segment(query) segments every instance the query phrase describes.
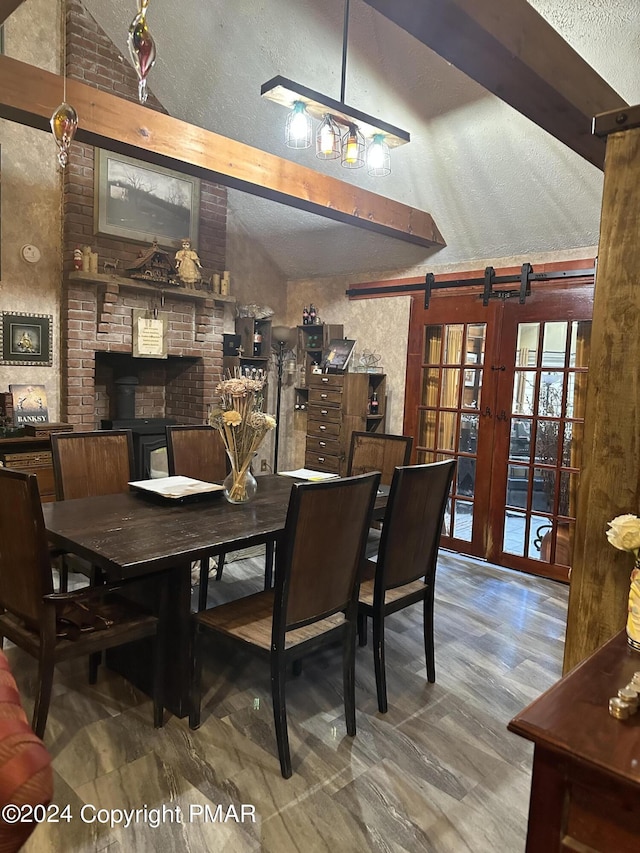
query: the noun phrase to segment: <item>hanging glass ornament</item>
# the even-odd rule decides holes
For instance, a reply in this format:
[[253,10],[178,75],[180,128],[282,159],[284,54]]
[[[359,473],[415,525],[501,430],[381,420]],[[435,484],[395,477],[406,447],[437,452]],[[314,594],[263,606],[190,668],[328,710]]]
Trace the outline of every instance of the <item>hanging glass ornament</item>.
[[128,45],[132,61],[139,79],[138,90],[139,103],[145,103],[147,99],[147,75],[155,63],[156,55],[156,49],[154,40],[147,26],[146,17],[147,8],[149,0],[138,0],[138,13],[130,25],[128,39]]
[[67,165],[69,148],[74,138],[78,123],[78,117],[74,108],[65,101],[58,106],[50,120],[50,125],[55,141],[59,148],[58,157],[58,161],[63,168]]

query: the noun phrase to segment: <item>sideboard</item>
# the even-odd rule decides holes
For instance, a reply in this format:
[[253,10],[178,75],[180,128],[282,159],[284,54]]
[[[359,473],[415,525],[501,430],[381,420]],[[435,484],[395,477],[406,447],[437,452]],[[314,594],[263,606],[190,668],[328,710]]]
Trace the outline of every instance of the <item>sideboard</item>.
[[16,469],[36,474],[42,502],[55,501],[55,488],[51,452],[51,446],[49,437],[23,436],[25,437],[13,437],[0,439],[0,466]]

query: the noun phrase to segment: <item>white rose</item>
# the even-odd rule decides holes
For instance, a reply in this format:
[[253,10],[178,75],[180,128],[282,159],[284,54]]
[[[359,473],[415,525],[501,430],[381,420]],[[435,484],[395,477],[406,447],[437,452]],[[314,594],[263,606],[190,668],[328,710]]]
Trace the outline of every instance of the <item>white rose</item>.
[[617,517],[608,523],[609,528],[606,532],[607,538],[611,545],[620,550],[631,552],[637,552],[640,548],[640,520],[637,516],[630,514],[626,514]]

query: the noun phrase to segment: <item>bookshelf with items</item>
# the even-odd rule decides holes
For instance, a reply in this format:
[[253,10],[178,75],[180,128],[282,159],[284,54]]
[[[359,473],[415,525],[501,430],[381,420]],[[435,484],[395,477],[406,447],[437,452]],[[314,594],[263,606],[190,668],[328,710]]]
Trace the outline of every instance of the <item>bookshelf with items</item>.
[[253,317],[238,317],[235,322],[236,336],[238,343],[236,349],[237,355],[225,352],[223,359],[223,367],[225,372],[234,372],[235,368],[246,369],[261,369],[267,374],[271,355],[271,319],[257,319]]

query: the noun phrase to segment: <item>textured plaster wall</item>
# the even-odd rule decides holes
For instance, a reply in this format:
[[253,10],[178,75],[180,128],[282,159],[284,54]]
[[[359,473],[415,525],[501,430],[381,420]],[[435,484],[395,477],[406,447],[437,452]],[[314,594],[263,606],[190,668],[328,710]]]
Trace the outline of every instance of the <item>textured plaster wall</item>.
[[[9,384],[45,384],[47,389],[50,421],[59,420],[59,314],[62,260],[61,253],[61,223],[62,183],[56,156],[56,146],[50,134],[34,130],[0,119],[0,150],[2,175],[0,311],[53,315],[53,363],[51,367],[6,365],[0,361],[0,391],[7,390]],[[50,71],[60,73],[61,8],[59,0],[30,0],[14,12],[5,23],[4,42],[6,54]],[[27,242],[35,245],[41,250],[41,260],[35,264],[28,264],[21,258],[20,249]],[[32,48],[38,44],[37,54]]]

